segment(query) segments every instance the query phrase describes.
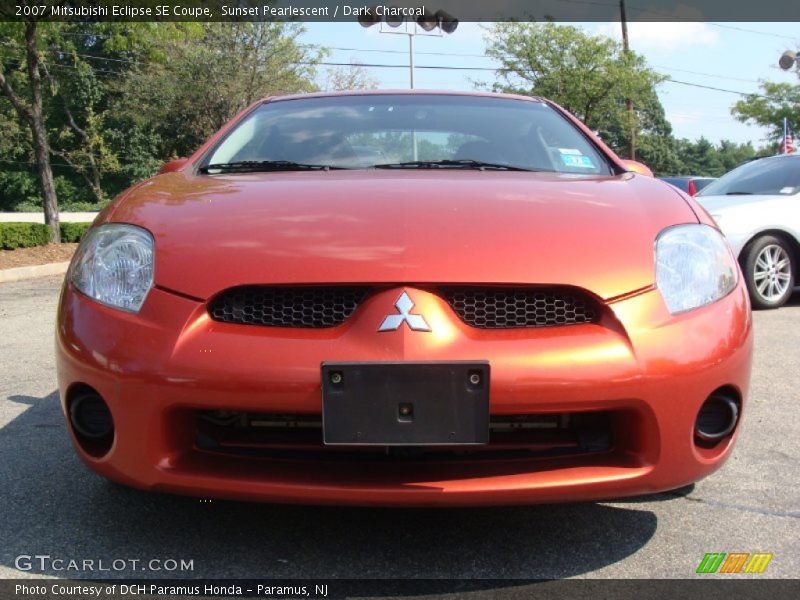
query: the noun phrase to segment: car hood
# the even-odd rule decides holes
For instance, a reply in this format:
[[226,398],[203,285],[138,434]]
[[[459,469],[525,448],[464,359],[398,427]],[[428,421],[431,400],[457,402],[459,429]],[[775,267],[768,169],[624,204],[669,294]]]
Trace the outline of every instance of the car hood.
[[708,196],[695,196],[695,200],[710,213],[722,210],[732,209],[741,207],[754,206],[792,197],[788,195],[712,195]]
[[203,300],[228,287],[245,284],[338,283],[524,283],[580,286],[606,299],[654,284],[654,240],[664,226],[698,221],[693,211],[677,192],[657,180],[628,173],[608,178],[544,173],[451,170],[423,171],[375,171],[361,170],[203,176],[179,172],[155,177],[134,188],[117,201],[99,220],[139,224],[152,232],[156,241],[156,285]]

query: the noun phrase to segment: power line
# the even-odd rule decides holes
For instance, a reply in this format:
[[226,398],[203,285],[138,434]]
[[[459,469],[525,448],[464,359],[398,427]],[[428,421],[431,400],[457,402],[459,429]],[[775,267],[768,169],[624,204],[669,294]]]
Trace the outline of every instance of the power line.
[[[377,53],[408,55],[408,50],[377,49],[359,48],[338,47],[311,45],[309,46],[318,49],[327,49],[335,51],[349,51],[354,52]],[[420,51],[416,51],[415,54],[423,55],[461,57],[494,59],[494,57],[484,54],[458,53],[448,52]]]
[[[329,61],[299,61],[295,64],[307,66],[326,66],[347,67],[358,66],[367,68],[402,69],[408,68],[408,64],[364,63]],[[487,67],[440,65],[417,65],[416,68],[427,70],[467,71],[480,72],[513,72],[516,70],[506,67]],[[733,90],[678,80],[670,78],[665,81],[682,85],[695,87],[708,90],[735,94],[743,96],[764,96],[755,93]],[[652,65],[657,68],[705,76],[716,77],[752,83],[757,83],[756,81],[676,68]],[[129,60],[75,53],[76,56],[100,60],[147,66],[144,62]],[[486,55],[475,55],[440,52],[436,53],[425,53],[433,55],[493,58]],[[93,72],[116,76],[122,76],[120,72],[100,69],[92,67]],[[54,62],[53,68],[70,69],[78,70],[78,67]],[[363,52],[367,49],[333,47],[334,50]],[[592,0],[558,0],[564,2],[587,3]],[[402,51],[393,51],[376,49],[375,52],[406,53]],[[57,50],[50,50],[51,53],[60,54]],[[11,46],[6,42],[0,42],[0,44]]]
[[[494,68],[490,67],[476,67],[456,66],[434,65],[415,65],[415,68],[422,69],[470,71],[502,71],[507,72],[515,70],[509,68],[499,67]],[[727,89],[678,80],[670,78],[664,81],[683,85],[696,87],[715,91],[731,93],[746,96],[760,96],[760,94]],[[408,65],[402,65],[374,63],[360,63],[355,66],[375,68],[408,68]],[[354,66],[352,63],[330,62],[320,62],[325,66]]]
[[664,80],[667,83],[672,83],[701,88],[721,92],[736,94],[743,96],[752,96],[765,98],[765,96],[761,94],[744,92],[740,91],[721,88],[688,82],[673,79]]
[[[760,83],[754,80],[659,65],[652,65],[653,67],[664,70],[749,83]],[[99,56],[72,52],[63,52],[53,49],[49,51],[54,54],[74,55],[83,58],[144,66],[148,64],[134,60]],[[407,55],[407,51],[403,50],[377,49],[341,47],[328,47],[316,45],[310,45],[306,47],[325,48],[335,51],[343,51],[369,53],[379,53],[401,55]],[[497,58],[485,54],[421,51],[416,53],[420,55],[492,59],[497,60]],[[478,67],[438,66],[422,66],[418,68],[484,71],[505,71],[510,70],[500,67]],[[315,64],[326,66],[348,66],[352,65],[379,68],[389,68],[395,66],[361,63],[320,62]],[[564,2],[605,6],[616,6],[616,4],[610,4],[588,0],[558,0]],[[708,24],[757,34],[772,35],[768,33],[732,26],[709,23]],[[93,68],[96,72],[119,76],[119,72]],[[636,8],[638,10],[655,14],[667,15],[669,14],[648,9]],[[61,64],[61,68],[76,68],[69,65]],[[302,62],[297,64],[312,65],[316,63]],[[92,35],[76,32],[71,32],[75,35]],[[407,68],[407,65],[397,65],[396,68]],[[0,42],[7,46],[12,46],[6,42]],[[777,36],[791,39],[787,36]]]
[[[756,80],[734,77],[713,73],[696,71],[661,65],[654,65],[653,63],[652,67],[663,70],[697,75],[716,78],[749,83],[760,83]],[[405,55],[409,53],[405,50],[372,49],[362,48],[334,47],[326,47],[330,50],[337,51],[345,51],[365,53],[379,53]],[[498,58],[484,54],[459,53],[449,52],[423,52],[417,51],[416,54],[423,55],[468,58],[481,58],[485,59],[498,60]],[[503,58],[513,58],[511,57],[500,57]],[[493,70],[501,70],[497,68]]]
[[[751,83],[760,83],[756,80],[721,75],[713,73],[702,72],[654,64],[650,66],[663,70],[677,72],[742,82]],[[415,53],[421,55],[441,56],[471,58],[480,58],[497,60],[495,57],[484,54],[454,53],[448,52],[418,52]],[[327,48],[334,51],[345,51],[371,53],[382,53],[406,55],[409,53],[405,50],[395,50],[375,49],[332,47]],[[351,63],[350,64],[359,65],[362,63]],[[497,70],[500,68],[494,68],[491,70]]]
[[779,34],[749,29],[731,25],[712,22],[707,22],[707,24],[715,27],[739,31],[759,35],[776,38],[780,38],[790,40],[794,42],[797,41],[795,37]]
[[[652,65],[653,67],[664,70],[749,83],[760,83],[756,80],[746,79],[710,73],[658,65]],[[495,58],[484,54],[454,53],[442,52],[416,52],[421,55],[493,59]],[[132,60],[97,56],[78,53],[73,53],[77,56],[84,58],[138,65],[147,66],[147,63]],[[395,50],[332,47],[331,47],[330,50],[360,52],[385,53],[407,55],[407,51]],[[475,67],[441,66],[418,67],[421,68],[430,68],[460,70],[492,71],[505,70],[501,67]],[[381,67],[385,65],[375,65],[364,63],[319,62],[324,66],[348,66]],[[113,74],[119,74],[115,71],[106,71],[95,69],[95,71]],[[407,65],[397,65],[397,67],[407,68]],[[70,65],[62,65],[68,67]]]
[[761,83],[757,80],[747,79],[721,75],[710,73],[665,66],[652,64],[652,67],[663,70],[704,76],[735,81],[750,83]]
[[[407,69],[409,65],[399,64],[369,63],[359,63],[324,61],[318,62],[300,61],[294,64],[309,66],[324,66],[347,67],[358,66],[368,68],[401,69]],[[437,65],[415,65],[416,69],[431,70],[493,72],[513,72],[514,69],[499,67],[480,67]],[[731,93],[743,96],[751,96],[764,97],[763,95],[752,92],[746,92],[722,88],[668,78],[664,82],[673,83],[721,92]],[[97,72],[115,76],[123,76],[120,72],[93,69]],[[77,67],[67,65],[55,64],[51,66],[55,68],[77,69]],[[697,74],[703,73],[693,72]]]

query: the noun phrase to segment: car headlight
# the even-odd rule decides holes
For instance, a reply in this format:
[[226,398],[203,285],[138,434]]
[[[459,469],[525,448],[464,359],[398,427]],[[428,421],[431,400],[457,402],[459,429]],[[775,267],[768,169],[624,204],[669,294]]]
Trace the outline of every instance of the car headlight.
[[659,234],[656,243],[656,284],[662,295],[671,314],[675,314],[691,310],[715,302],[730,293],[736,285],[738,274],[737,264],[727,243],[720,232],[712,227],[700,224],[674,226],[666,229]]
[[74,259],[69,277],[73,285],[84,294],[101,303],[134,313],[139,311],[153,283],[154,275],[154,241],[152,235],[146,230],[137,226],[125,224],[105,224],[91,229],[83,239]]

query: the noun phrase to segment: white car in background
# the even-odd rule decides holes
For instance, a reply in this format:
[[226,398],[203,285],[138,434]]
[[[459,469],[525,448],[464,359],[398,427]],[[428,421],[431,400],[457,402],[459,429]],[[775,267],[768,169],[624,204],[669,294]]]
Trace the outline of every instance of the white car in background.
[[713,217],[729,241],[741,265],[754,309],[776,308],[786,303],[791,295],[800,272],[800,155],[788,154],[759,159],[740,166],[704,188],[695,198]]

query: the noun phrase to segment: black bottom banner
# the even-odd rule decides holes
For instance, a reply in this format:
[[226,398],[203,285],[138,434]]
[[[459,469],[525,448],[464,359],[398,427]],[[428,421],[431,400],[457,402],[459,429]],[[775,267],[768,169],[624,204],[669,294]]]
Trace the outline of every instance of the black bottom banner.
[[800,580],[736,579],[714,577],[709,579],[631,580],[593,579],[539,580],[466,579],[462,580],[429,579],[407,580],[380,579],[282,580],[89,580],[31,579],[0,580],[0,597],[4,600],[12,598],[35,600],[77,600],[131,598],[170,599],[199,598],[350,599],[411,598],[520,599],[524,598],[594,600],[656,599],[679,600],[694,598],[705,600],[730,600],[738,598],[776,600],[800,598]]

